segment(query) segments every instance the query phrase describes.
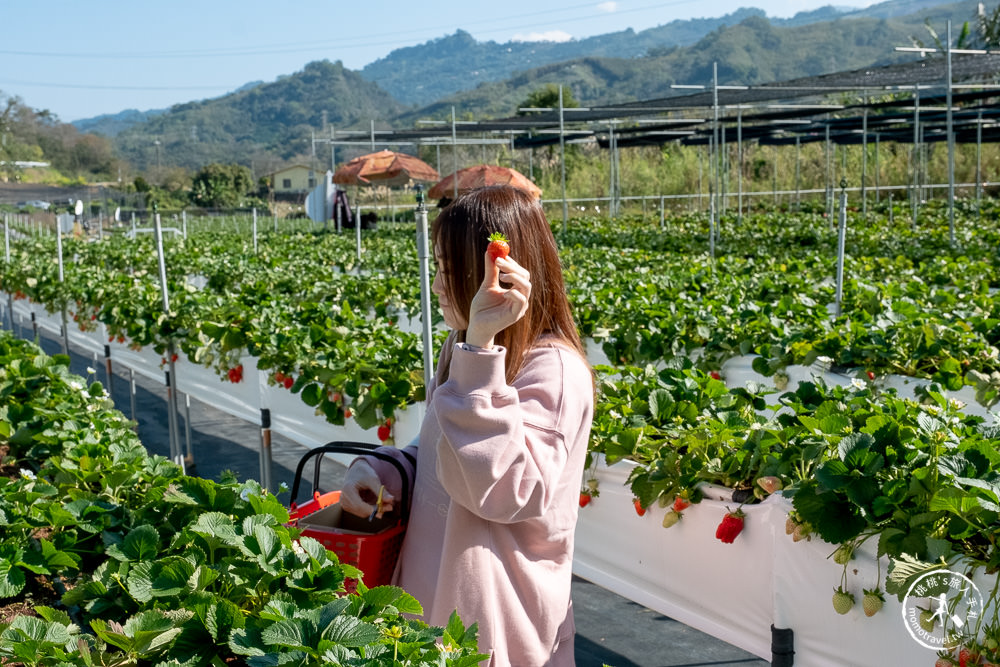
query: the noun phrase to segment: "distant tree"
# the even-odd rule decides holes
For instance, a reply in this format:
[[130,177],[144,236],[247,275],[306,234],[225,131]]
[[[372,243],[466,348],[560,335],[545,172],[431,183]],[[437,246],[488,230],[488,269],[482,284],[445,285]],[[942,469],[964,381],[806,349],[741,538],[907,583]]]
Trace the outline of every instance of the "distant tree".
[[[930,19],[925,19],[925,28],[933,42],[934,46],[928,48],[936,48],[937,54],[926,54],[930,56],[936,55],[942,58],[948,47],[944,41],[934,28],[931,23]],[[969,49],[972,45],[972,35],[969,22],[965,21],[951,47],[955,49]],[[925,45],[923,41],[918,38],[911,36],[911,40],[915,46],[923,48]]]
[[[518,109],[523,108],[557,109],[559,106],[559,85],[552,83],[548,83],[532,92],[528,96],[521,104]],[[569,86],[563,86],[562,101],[563,108],[579,108],[579,102],[575,99]],[[516,115],[526,115],[534,112],[528,112],[519,110]]]
[[243,205],[247,197],[254,189],[256,185],[249,167],[232,164],[228,165],[215,163],[206,166],[199,170],[193,178],[191,199],[194,203],[202,207],[217,208],[231,208]]
[[982,3],[979,3],[976,19],[976,33],[974,41],[976,47],[988,49],[995,48],[1000,48],[1000,3],[990,12],[987,11]]

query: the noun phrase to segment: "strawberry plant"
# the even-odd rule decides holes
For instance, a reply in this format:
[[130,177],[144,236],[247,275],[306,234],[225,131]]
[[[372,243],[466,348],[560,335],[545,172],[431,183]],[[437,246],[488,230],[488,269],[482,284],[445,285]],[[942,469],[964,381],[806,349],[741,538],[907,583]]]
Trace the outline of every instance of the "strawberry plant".
[[396,587],[365,588],[361,583],[356,594],[345,595],[344,578],[360,574],[311,538],[298,536],[284,505],[254,482],[212,481],[183,476],[172,462],[148,456],[124,417],[111,407],[99,383],[88,386],[68,372],[68,358],[45,356],[36,346],[0,333],[0,446],[4,469],[21,471],[0,478],[0,514],[8,528],[0,538],[0,602],[21,597],[36,581],[55,580],[65,592],[0,626],[0,658],[25,664],[127,664],[149,662],[243,660],[248,664],[275,664],[292,660],[313,664],[393,657],[411,664],[473,665],[484,657],[476,653],[476,630],[454,616],[447,628],[436,628],[402,615],[422,613],[415,599]]

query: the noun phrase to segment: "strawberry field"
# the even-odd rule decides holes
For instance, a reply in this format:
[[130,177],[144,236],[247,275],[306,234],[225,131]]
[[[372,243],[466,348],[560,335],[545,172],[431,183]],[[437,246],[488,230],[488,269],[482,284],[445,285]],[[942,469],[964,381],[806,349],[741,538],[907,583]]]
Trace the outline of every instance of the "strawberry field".
[[[690,504],[719,500],[748,512],[774,494],[787,502],[788,540],[808,540],[887,561],[877,583],[878,596],[902,598],[917,577],[945,566],[992,577],[986,612],[963,642],[987,656],[1000,642],[995,574],[1000,567],[1000,432],[993,412],[1000,397],[1000,227],[996,209],[957,208],[954,244],[949,237],[947,209],[927,205],[915,227],[900,209],[848,214],[841,296],[837,304],[837,225],[819,213],[763,213],[724,220],[712,246],[705,216],[572,219],[565,232],[557,228],[571,301],[597,373],[599,391],[591,447],[593,465],[626,466],[624,507],[630,512],[655,509],[664,527],[678,497]],[[163,313],[156,249],[151,236],[62,239],[64,268],[60,281],[55,238],[28,234],[11,238],[11,262],[0,263],[0,291],[59,313],[65,308],[71,325],[85,330],[103,326],[110,339],[214,369],[222,384],[244,382],[240,359],[251,355],[270,384],[284,387],[333,425],[353,422],[381,437],[405,409],[423,400],[423,349],[414,323],[420,316],[417,258],[412,225],[384,223],[377,232],[363,231],[360,254],[354,236],[285,230],[249,235],[249,225],[225,229],[190,224],[188,236],[164,239],[171,310]],[[83,463],[54,464],[53,443],[80,439],[51,437],[82,405],[59,404],[33,413],[30,430],[13,427],[12,408],[5,408],[8,484],[24,502],[25,487],[73,487]],[[95,578],[80,589],[114,588],[112,568],[133,567],[131,558],[77,555],[78,526],[33,510],[6,569],[48,578],[55,566],[25,567],[50,555],[72,576]],[[282,515],[271,495],[234,486],[219,488],[168,474],[170,493],[153,492],[190,513],[197,508],[251,533],[259,521],[281,534]],[[132,631],[148,621],[164,653],[198,619],[222,612],[208,598],[176,603],[193,617],[148,612],[131,598],[108,603],[122,621],[135,614]],[[114,544],[140,547],[151,539],[142,509],[115,500]],[[191,541],[226,542],[222,534],[205,536],[187,525],[211,520],[189,515],[155,543],[182,548]],[[126,428],[100,430],[111,452],[136,446]],[[37,622],[18,620],[22,632],[65,621],[61,611],[45,611]],[[584,479],[581,493],[599,497],[584,515],[613,494]],[[105,645],[126,632],[93,626]],[[736,546],[747,537],[727,526],[724,536]],[[75,607],[93,606],[91,598],[67,596]],[[8,599],[24,595],[25,586],[4,588]],[[187,559],[191,577],[206,562]],[[101,403],[99,388],[90,388],[91,400]],[[102,524],[87,539],[112,529]],[[20,351],[29,366],[36,353]]]

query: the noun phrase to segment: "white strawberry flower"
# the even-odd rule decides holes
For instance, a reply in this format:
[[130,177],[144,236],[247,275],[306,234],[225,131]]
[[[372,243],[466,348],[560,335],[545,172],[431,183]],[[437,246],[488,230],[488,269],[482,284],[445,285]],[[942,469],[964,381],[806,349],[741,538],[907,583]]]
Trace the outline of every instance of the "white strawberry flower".
[[37,479],[36,475],[33,471],[29,469],[21,468],[19,471],[20,476],[27,479],[33,480]]

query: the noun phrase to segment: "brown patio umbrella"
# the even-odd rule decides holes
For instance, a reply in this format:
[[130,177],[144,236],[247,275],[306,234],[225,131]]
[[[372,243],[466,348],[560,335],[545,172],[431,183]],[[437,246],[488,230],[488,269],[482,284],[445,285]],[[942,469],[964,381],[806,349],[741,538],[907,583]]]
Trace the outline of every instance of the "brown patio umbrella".
[[405,185],[411,181],[420,181],[429,182],[438,180],[440,176],[436,170],[425,162],[411,155],[385,150],[360,156],[351,160],[337,169],[332,178],[333,182],[342,185],[356,185],[361,186],[372,185],[395,186]]
[[448,198],[452,197],[456,189],[460,193],[480,187],[491,185],[511,185],[527,192],[537,199],[541,197],[541,189],[526,177],[515,169],[493,165],[481,164],[459,170],[447,176],[432,187],[428,192],[428,197],[435,199]]

